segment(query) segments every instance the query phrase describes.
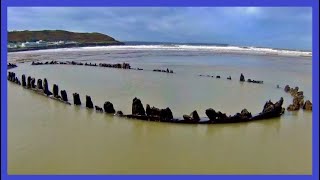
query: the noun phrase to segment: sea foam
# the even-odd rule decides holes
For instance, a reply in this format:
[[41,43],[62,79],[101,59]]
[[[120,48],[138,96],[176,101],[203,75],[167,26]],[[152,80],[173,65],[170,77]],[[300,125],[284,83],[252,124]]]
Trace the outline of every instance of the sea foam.
[[[145,50],[152,51],[193,51],[206,52],[211,53],[209,52],[220,54],[218,53],[225,54],[236,54],[261,55],[284,56],[290,56],[311,57],[313,52],[307,51],[292,50],[278,49],[267,48],[253,47],[227,46],[219,46],[209,45],[205,46],[195,45],[119,45],[115,46],[105,46],[85,47],[63,48],[59,49],[55,49],[37,50],[36,53],[49,52],[54,52],[77,51],[118,51],[116,50],[123,51],[127,50],[134,51],[147,51]],[[17,53],[26,53],[30,52],[35,53],[35,51],[29,51],[27,52],[14,52]]]

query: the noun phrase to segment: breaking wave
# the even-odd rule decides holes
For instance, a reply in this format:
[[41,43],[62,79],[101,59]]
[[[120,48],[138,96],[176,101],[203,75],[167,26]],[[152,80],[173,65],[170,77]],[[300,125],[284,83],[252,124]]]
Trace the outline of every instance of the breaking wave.
[[[308,57],[312,57],[312,52],[308,51],[293,50],[277,49],[269,48],[251,47],[229,46],[214,46],[206,45],[208,46],[194,45],[177,45],[171,44],[173,45],[128,45],[106,46],[84,47],[65,48],[57,49],[36,50],[40,53],[43,52],[52,52],[75,51],[118,51],[116,50],[123,51],[171,51],[202,52],[206,52],[216,54],[237,54],[260,55],[283,56],[293,56]],[[17,53],[22,53],[21,51]],[[36,51],[32,51],[33,53]],[[22,52],[25,53],[27,52]]]

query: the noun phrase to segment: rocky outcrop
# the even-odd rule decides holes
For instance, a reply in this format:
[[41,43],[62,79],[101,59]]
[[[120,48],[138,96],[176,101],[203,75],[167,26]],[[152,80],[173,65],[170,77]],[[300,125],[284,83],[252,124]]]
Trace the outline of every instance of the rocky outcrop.
[[292,88],[290,88],[289,93],[292,94],[290,95],[294,97],[294,95],[295,97],[299,90],[299,87],[295,87],[294,89]]
[[295,103],[289,105],[287,108],[288,111],[298,111],[300,108],[300,103],[299,102],[297,103],[293,102]]
[[86,95],[86,107],[90,109],[92,109],[94,106],[90,96]]
[[68,99],[67,94],[65,90],[61,90],[60,93],[61,93],[61,97],[63,101],[68,102]]
[[145,110],[141,102],[141,100],[135,97],[133,100],[132,107],[132,114],[135,115],[146,115]]
[[293,98],[293,103],[288,106],[287,109],[289,111],[297,111],[301,108],[303,107],[304,103],[304,95],[303,91],[299,91],[299,87],[292,88],[291,89],[289,85],[286,85],[284,89],[285,92],[290,93]]
[[288,111],[298,111],[300,107],[298,106],[293,105],[295,104],[290,104],[287,108]]
[[313,111],[312,110],[312,103],[308,100],[304,103],[303,108],[305,110]]
[[107,113],[109,113],[112,114],[110,113],[114,114],[115,112],[115,110],[112,103],[108,101],[104,103],[104,111]]
[[[304,103],[304,95],[303,91],[299,91],[299,87],[292,88],[291,89],[289,85],[286,85],[284,89],[285,92],[290,93],[293,98],[293,100],[292,104],[290,104],[287,108],[288,111],[298,111],[301,107],[303,110],[306,103],[305,101]],[[307,104],[311,103],[310,100]]]
[[81,105],[80,95],[77,93],[73,93],[74,104],[77,105]]

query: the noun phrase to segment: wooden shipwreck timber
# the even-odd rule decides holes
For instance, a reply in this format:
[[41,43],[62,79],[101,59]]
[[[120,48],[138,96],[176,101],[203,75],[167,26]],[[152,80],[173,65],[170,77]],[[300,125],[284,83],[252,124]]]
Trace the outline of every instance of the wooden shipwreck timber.
[[53,94],[48,88],[48,83],[46,77],[43,82],[43,84],[41,79],[39,79],[37,80],[37,84],[35,84],[35,78],[32,78],[30,75],[26,80],[26,76],[23,74],[21,80],[22,78],[22,82],[21,84],[20,80],[16,77],[14,72],[9,72],[8,75],[8,80],[12,82],[22,86],[24,88],[32,91],[38,94],[45,96],[49,98],[66,104],[71,105],[71,104],[68,100],[67,95],[65,90],[60,90],[61,96],[58,94],[59,90],[58,85],[54,84],[53,87]]
[[64,65],[71,65],[92,66],[105,67],[112,68],[127,69],[131,69],[131,68],[130,64],[126,63],[118,63],[114,64],[102,63],[96,64],[98,63],[85,63],[73,61],[54,61],[38,62],[34,62],[34,61],[30,64],[33,65],[59,65],[57,64]]
[[286,109],[282,107],[283,101],[282,96],[279,101],[275,103],[268,101],[264,106],[262,112],[256,115],[252,116],[252,114],[245,109],[238,113],[232,116],[227,116],[226,114],[219,111],[216,112],[214,109],[210,108],[205,111],[205,112],[208,117],[204,118],[200,118],[196,110],[189,115],[183,115],[183,118],[174,118],[170,108],[161,109],[154,107],[150,107],[147,103],[145,111],[140,99],[134,98],[132,105],[132,114],[126,115],[121,115],[124,117],[148,121],[152,121],[173,123],[196,124],[212,124],[233,123],[248,122],[250,121],[266,119],[277,117],[279,117],[283,114]]
[[[193,111],[190,115],[185,115],[181,118],[174,117],[172,112],[169,107],[162,109],[155,107],[151,107],[148,103],[145,109],[140,99],[134,98],[132,102],[132,110],[131,114],[125,114],[121,111],[116,111],[112,103],[108,101],[104,102],[103,108],[93,104],[91,97],[87,95],[86,98],[85,107],[89,109],[94,109],[98,112],[104,112],[111,115],[132,119],[148,121],[163,122],[171,123],[194,124],[213,124],[234,123],[247,122],[265,119],[268,119],[276,117],[280,117],[285,112],[285,108],[282,107],[284,99],[281,96],[280,100],[274,103],[269,100],[264,105],[261,112],[253,116],[247,109],[244,109],[240,112],[233,115],[227,115],[219,111],[210,108],[205,111],[206,117],[200,118],[197,111]],[[19,85],[21,85],[25,88],[33,91],[39,94],[66,104],[71,105],[71,104],[68,100],[67,94],[65,90],[61,90],[59,96],[59,89],[57,84],[54,84],[53,86],[52,93],[48,88],[48,83],[47,79],[42,80],[40,79],[37,80],[37,85],[35,78],[28,76],[28,79],[23,73],[22,78],[22,84],[16,76],[14,72],[8,72],[8,80]],[[77,93],[73,93],[73,104],[77,106],[82,106],[80,95]]]
[[7,65],[7,69],[17,68],[16,67],[18,66],[16,64],[8,63]]

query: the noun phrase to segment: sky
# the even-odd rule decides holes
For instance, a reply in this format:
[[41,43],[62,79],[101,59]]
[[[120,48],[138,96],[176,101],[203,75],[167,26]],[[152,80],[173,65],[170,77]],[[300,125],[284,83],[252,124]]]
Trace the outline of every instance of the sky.
[[163,42],[196,43],[222,43],[234,45],[268,47],[310,50],[312,49],[312,9],[309,7],[8,7],[8,31],[17,30],[65,30],[79,32],[98,32],[106,34],[120,41],[140,41]]

